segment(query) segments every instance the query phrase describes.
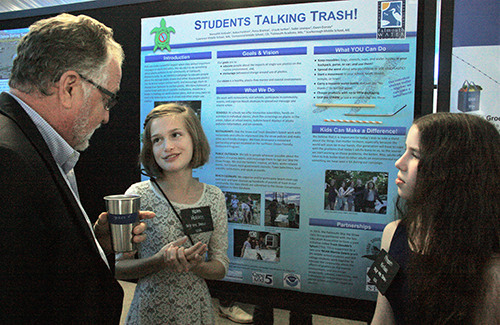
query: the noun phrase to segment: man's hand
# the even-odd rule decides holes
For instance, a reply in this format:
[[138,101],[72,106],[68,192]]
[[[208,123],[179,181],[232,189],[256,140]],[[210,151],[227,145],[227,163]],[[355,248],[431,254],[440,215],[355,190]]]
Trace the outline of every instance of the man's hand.
[[[109,254],[113,253],[111,238],[111,234],[108,219],[108,213],[103,211],[99,216],[94,226],[94,232],[96,237],[99,242],[105,253],[105,254]],[[147,224],[141,221],[137,226],[133,228],[133,242],[138,243],[145,241],[146,235],[142,233],[146,230]],[[156,216],[154,213],[149,211],[139,211],[139,220],[150,219]],[[124,255],[129,255],[134,256],[135,252],[129,253],[124,253]]]

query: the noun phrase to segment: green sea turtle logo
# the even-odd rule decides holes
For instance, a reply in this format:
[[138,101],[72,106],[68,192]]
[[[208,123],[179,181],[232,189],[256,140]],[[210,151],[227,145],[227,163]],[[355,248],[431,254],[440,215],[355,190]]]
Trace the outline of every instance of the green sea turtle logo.
[[160,27],[156,27],[151,30],[150,34],[156,33],[155,34],[155,46],[153,50],[154,53],[159,47],[162,50],[166,48],[169,51],[171,51],[170,44],[169,45],[170,39],[170,33],[175,33],[175,29],[172,27],[166,27],[166,23],[164,18],[162,18],[160,23]]

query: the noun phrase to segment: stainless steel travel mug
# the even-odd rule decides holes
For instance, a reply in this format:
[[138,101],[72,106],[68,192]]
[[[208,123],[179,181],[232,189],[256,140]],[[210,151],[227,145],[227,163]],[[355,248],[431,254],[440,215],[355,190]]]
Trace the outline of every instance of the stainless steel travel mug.
[[111,195],[104,197],[108,214],[108,219],[110,226],[113,249],[116,253],[130,252],[136,250],[136,244],[132,242],[132,236],[133,238],[132,230],[139,222],[138,214],[140,209],[140,195]]

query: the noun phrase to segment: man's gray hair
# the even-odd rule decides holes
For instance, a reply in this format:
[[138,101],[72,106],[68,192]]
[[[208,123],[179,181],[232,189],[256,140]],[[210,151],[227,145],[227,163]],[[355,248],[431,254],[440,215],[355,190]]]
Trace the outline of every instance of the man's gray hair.
[[124,59],[124,53],[122,47],[113,38],[113,30],[94,19],[84,15],[75,16],[65,13],[54,17],[38,21],[31,25],[29,31],[21,40],[17,49],[17,55],[14,61],[9,82],[9,86],[25,93],[32,93],[37,91],[46,96],[51,95],[50,89],[60,78],[66,72],[72,70],[77,72],[86,77],[98,80],[107,80],[106,67],[113,58],[117,60],[121,67]]

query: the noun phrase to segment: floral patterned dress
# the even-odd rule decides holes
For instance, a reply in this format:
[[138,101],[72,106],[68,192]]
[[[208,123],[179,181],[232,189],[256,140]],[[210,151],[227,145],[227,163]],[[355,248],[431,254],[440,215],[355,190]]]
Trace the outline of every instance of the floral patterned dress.
[[[178,273],[165,269],[139,279],[131,305],[126,320],[126,324],[137,324],[148,325],[163,324],[182,325],[215,324],[215,316],[210,294],[205,280],[192,272]],[[156,217],[145,221],[148,225],[146,232],[148,238],[138,247],[138,258],[151,257],[167,244],[179,238],[184,236],[182,225],[163,195],[151,181],[145,181],[132,185],[125,194],[136,194],[141,195],[141,210],[155,211]],[[228,241],[227,218],[225,199],[221,190],[213,185],[204,184],[203,193],[196,204],[184,204],[172,203],[179,215],[181,210],[199,207],[209,206],[215,231],[191,235],[194,243],[200,241],[208,245],[207,260],[218,260],[223,264],[227,273],[229,261],[227,254]],[[188,247],[192,245],[189,241],[183,246]]]

